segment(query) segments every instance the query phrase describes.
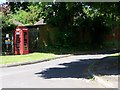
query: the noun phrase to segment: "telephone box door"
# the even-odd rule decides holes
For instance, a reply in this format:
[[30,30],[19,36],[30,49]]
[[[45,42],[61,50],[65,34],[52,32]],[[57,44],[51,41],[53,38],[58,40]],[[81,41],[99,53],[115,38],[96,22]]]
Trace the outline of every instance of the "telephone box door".
[[21,37],[20,33],[21,35],[20,31],[16,31],[15,29],[14,36],[14,53],[16,54],[20,54],[20,35]]

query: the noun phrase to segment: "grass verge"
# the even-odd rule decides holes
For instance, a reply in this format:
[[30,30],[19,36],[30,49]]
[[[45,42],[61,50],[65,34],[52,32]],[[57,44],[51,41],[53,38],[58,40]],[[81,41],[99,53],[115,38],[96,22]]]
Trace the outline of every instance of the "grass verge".
[[4,56],[0,56],[1,60],[0,58],[0,65],[12,64],[20,62],[26,62],[30,61],[41,60],[51,58],[53,58],[57,56],[51,53],[30,53],[32,54],[22,55],[12,55]]
[[119,53],[111,54],[111,56],[120,56],[120,51]]

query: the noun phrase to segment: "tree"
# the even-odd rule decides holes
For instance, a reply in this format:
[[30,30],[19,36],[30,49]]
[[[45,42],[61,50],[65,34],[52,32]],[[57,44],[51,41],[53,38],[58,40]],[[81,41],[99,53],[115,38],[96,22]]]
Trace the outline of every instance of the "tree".
[[75,42],[76,44],[74,36],[76,35],[75,30],[81,30],[80,32],[84,34],[85,36],[85,30],[89,30],[89,32],[91,32],[92,41],[91,44],[95,44],[100,45],[100,43],[102,43],[105,32],[108,31],[108,27],[109,28],[109,32],[113,27],[118,26],[119,26],[120,18],[120,13],[119,9],[120,7],[120,3],[104,3],[78,2],[42,2],[40,3],[36,2],[32,3],[26,2],[21,3],[22,2],[12,2],[7,4],[10,6],[10,10],[11,12],[6,15],[5,18],[4,23],[5,21],[7,26],[13,25],[12,22],[14,19],[26,25],[32,25],[40,19],[42,18],[45,19],[45,22],[50,25],[58,28],[60,32],[57,36],[58,36],[59,40],[58,40],[61,45],[72,45],[72,47]]
[[41,19],[43,15],[41,14],[43,14],[43,10],[42,8],[43,4],[39,3],[26,2],[20,3],[22,2],[12,2],[5,4],[5,5],[9,7],[9,11],[8,13],[6,9],[5,8],[6,12],[2,12],[2,26],[1,24],[3,31],[12,30],[16,27],[13,22],[13,20],[23,23],[25,25],[32,25]]
[[118,27],[119,23],[118,23],[120,20],[120,9],[119,11],[120,6],[120,2],[118,3],[113,2],[111,3],[107,3],[103,2],[105,3],[101,2],[103,3],[86,3],[91,6],[92,9],[96,9],[100,16],[104,16],[106,21],[105,21],[107,26],[112,27],[110,28],[116,27],[116,24]]
[[14,11],[14,14],[12,11],[10,15],[10,20],[16,19],[15,20],[20,22],[26,25],[26,24],[31,25],[32,25],[36,22],[40,20],[38,19],[41,19],[42,15],[42,9],[40,5],[38,3],[37,5],[31,4],[31,5],[26,8],[28,9],[23,10],[22,7],[17,10]]

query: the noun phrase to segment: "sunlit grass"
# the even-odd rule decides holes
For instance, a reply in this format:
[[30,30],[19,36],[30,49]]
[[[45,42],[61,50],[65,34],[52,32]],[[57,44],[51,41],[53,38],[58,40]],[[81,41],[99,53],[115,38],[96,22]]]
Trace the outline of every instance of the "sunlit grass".
[[21,62],[25,62],[39,60],[46,59],[56,57],[54,54],[50,53],[30,53],[32,54],[22,55],[12,55],[4,56],[0,56],[0,64],[4,64],[2,65],[15,63]]
[[119,53],[111,54],[111,56],[120,56],[120,51]]

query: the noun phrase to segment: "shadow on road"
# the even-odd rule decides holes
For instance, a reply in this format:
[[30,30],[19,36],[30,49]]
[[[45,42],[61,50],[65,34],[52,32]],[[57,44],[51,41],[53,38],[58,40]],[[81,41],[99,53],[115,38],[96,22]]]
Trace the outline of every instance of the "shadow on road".
[[110,57],[106,57],[101,60],[102,61],[99,60],[96,62],[95,63],[93,66],[92,71],[95,73],[93,74],[100,75],[119,75],[120,73],[120,65],[119,67],[120,60],[120,56],[108,56]]
[[[34,73],[40,77],[42,77],[46,79],[57,78],[85,78],[87,79],[92,78],[91,73],[90,72],[91,72],[96,74],[97,75],[116,75],[120,74],[118,71],[120,67],[118,67],[118,61],[120,61],[120,57],[119,59],[117,55],[115,58],[115,56],[113,57],[107,57],[100,59],[90,59],[80,60],[79,58],[79,60],[75,62],[68,63],[58,64],[66,67],[57,67],[46,69],[45,71]],[[91,71],[89,72],[89,69]],[[93,63],[94,61],[94,65]]]

